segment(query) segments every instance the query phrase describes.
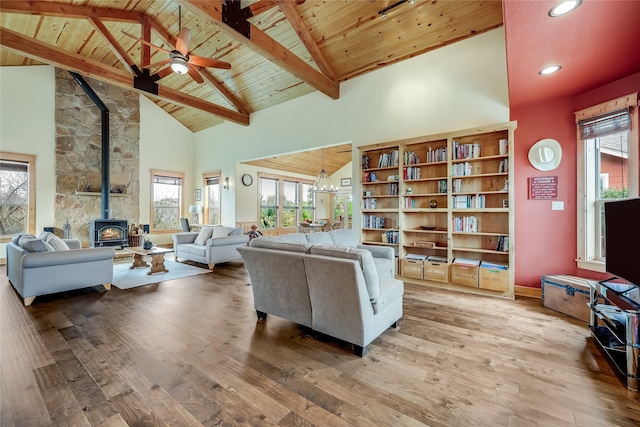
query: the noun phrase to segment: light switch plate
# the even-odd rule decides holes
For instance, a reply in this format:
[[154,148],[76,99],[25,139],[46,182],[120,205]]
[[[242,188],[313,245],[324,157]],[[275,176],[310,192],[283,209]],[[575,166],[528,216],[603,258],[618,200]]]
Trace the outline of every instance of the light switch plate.
[[562,201],[553,201],[552,204],[552,210],[564,210],[564,202]]

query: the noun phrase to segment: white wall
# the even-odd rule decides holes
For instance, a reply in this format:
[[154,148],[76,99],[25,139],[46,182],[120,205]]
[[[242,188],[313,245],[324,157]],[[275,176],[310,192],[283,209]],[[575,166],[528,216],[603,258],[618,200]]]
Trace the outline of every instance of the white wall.
[[[36,213],[35,232],[41,232],[45,226],[54,226],[55,170],[55,82],[54,68],[49,66],[32,66],[30,67],[0,67],[0,151],[32,155],[36,156],[36,184]],[[0,257],[5,258],[5,244],[0,244]]]
[[[55,81],[54,66],[30,66],[28,67],[0,67],[0,150],[4,151],[36,155],[36,235],[46,227],[54,224],[55,176]],[[195,138],[194,134],[145,97],[140,96],[140,161],[140,219],[142,223],[149,223],[150,207],[150,169],[160,169],[185,173],[185,210],[183,214],[188,215],[188,205],[193,202],[194,176],[202,176],[194,174],[195,158],[194,150]],[[171,233],[151,237],[155,243],[171,243]],[[0,247],[0,257],[4,257],[4,247]]]
[[[318,92],[251,114],[250,127],[227,123],[196,133],[197,149],[196,170],[199,175],[205,170],[222,169],[222,176],[240,177],[236,171],[236,162],[318,147],[351,142],[354,147],[376,143],[509,121],[509,114],[504,31],[500,28],[341,83],[340,99],[333,100]],[[225,192],[222,202],[224,223],[232,223],[245,209],[246,199],[235,198],[234,192]],[[353,194],[359,194],[359,152],[355,150],[352,158]],[[354,227],[359,227],[359,216],[354,208]]]
[[[143,224],[150,222],[151,211],[150,207],[151,191],[150,173],[151,169],[185,173],[185,193],[183,199],[183,216],[192,218],[188,211],[190,204],[195,204],[194,190],[197,186],[202,187],[201,180],[202,173],[195,175],[195,138],[192,132],[155,104],[144,96],[140,96],[140,219]],[[172,243],[171,233],[152,235],[151,240],[156,244],[165,244]]]

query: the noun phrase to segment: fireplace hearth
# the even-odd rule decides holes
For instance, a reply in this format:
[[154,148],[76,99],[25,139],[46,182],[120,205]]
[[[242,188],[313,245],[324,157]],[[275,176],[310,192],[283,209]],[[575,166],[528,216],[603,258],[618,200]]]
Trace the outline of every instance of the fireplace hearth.
[[90,243],[91,247],[115,246],[128,247],[128,221],[119,219],[96,219],[90,222]]

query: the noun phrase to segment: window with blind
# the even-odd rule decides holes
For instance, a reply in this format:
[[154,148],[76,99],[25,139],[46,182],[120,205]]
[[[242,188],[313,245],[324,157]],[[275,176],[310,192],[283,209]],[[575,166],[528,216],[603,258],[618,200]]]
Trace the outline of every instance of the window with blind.
[[604,206],[606,202],[638,196],[638,130],[637,95],[622,98],[588,109],[576,113],[579,144],[578,169],[578,266],[582,268],[603,272],[606,255],[605,238],[605,223]]
[[221,225],[221,196],[220,173],[210,173],[203,176],[206,188],[205,211],[206,224],[217,225]]
[[9,153],[0,153],[0,239],[7,242],[13,234],[29,232],[34,234],[35,222],[35,194],[31,189],[35,178],[34,166],[36,161],[34,156]]
[[182,210],[183,200],[183,190],[184,174],[180,173],[163,171],[152,171],[151,178],[152,207],[151,212],[151,219],[152,231],[175,231],[180,229],[180,218]]

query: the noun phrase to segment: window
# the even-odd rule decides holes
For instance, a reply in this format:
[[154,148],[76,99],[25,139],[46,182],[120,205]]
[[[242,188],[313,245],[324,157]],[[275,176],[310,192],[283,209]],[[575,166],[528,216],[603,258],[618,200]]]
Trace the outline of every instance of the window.
[[586,269],[604,272],[606,256],[604,204],[608,201],[638,196],[638,127],[637,94],[633,94],[576,113],[579,143],[578,166],[578,267]]
[[352,201],[352,194],[338,194],[334,197],[333,206],[333,221],[342,221],[347,225],[352,215],[353,208]]
[[285,228],[295,227],[299,221],[297,220],[298,216],[298,183],[294,181],[289,181],[285,180],[282,184],[283,188],[282,195],[283,193],[283,204],[282,227]]
[[312,181],[274,175],[258,174],[259,196],[259,225],[262,230],[287,231],[296,228],[299,222],[314,219],[315,206],[313,193],[309,191],[312,185]]
[[157,171],[151,171],[151,196],[152,202],[151,213],[152,231],[167,231],[174,232],[180,228],[180,220],[183,203],[183,188],[184,174],[175,172]]
[[220,172],[203,174],[203,176],[206,188],[205,211],[206,224],[217,225],[221,225],[221,205],[220,201],[221,197]]
[[259,177],[259,204],[260,208],[259,219],[261,229],[274,229],[278,228],[277,211],[278,213],[278,180],[264,177]]
[[0,152],[0,240],[8,241],[13,234],[29,232],[33,234],[35,230],[35,156]]
[[306,183],[302,183],[302,189],[301,218],[301,222],[309,221],[313,221],[315,217],[315,207],[314,194],[311,192],[312,184]]

